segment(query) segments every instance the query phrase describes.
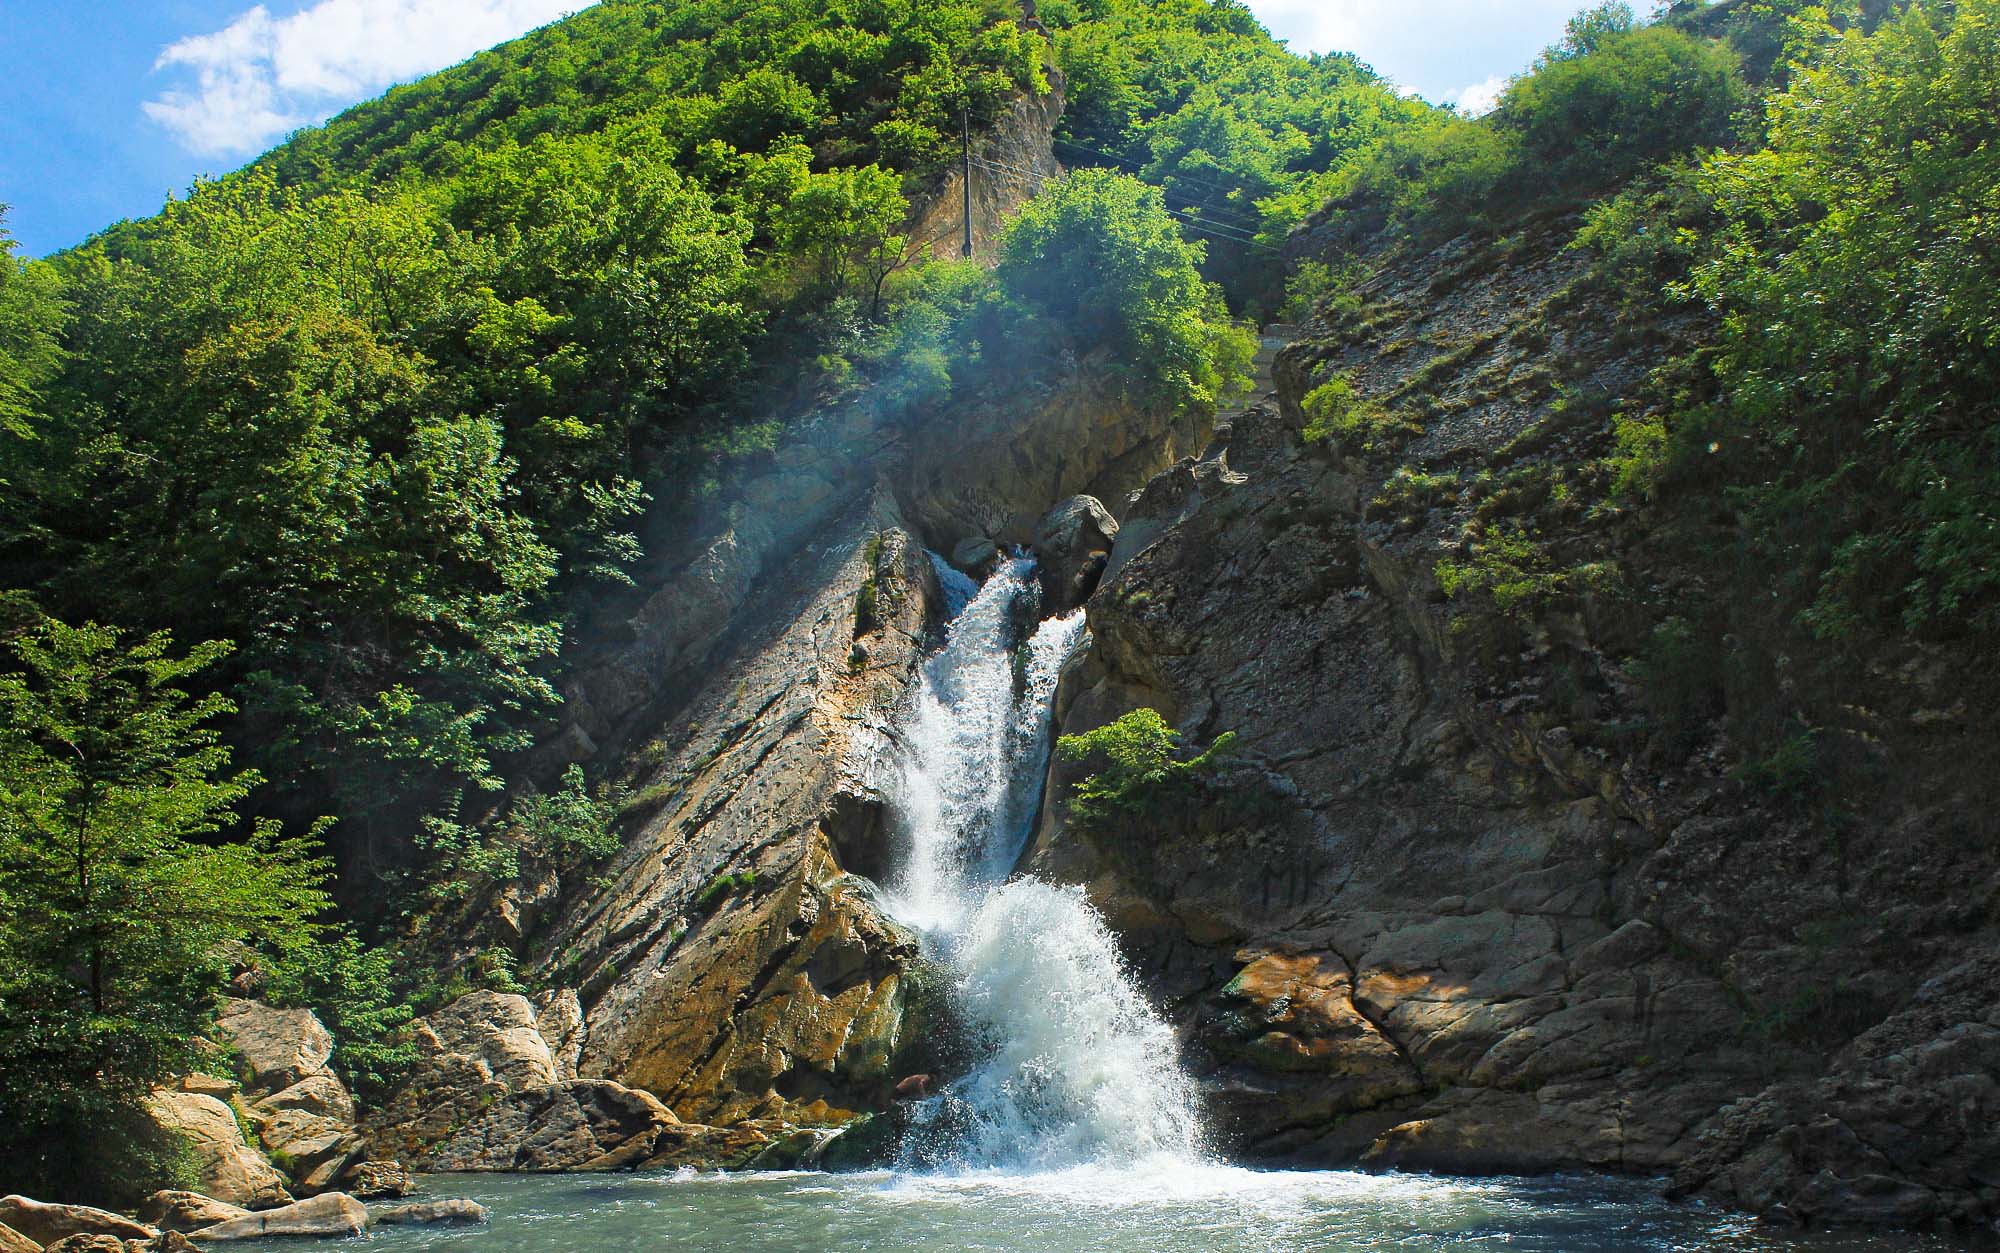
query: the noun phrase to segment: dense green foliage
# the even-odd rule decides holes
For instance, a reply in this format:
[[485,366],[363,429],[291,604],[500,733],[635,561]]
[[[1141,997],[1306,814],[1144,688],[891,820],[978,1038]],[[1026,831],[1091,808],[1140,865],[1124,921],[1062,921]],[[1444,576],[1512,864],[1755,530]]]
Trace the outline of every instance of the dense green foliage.
[[1350,55],[1296,57],[1272,41],[1241,0],[1045,0],[1038,12],[1055,32],[1058,64],[1067,79],[1068,100],[1057,153],[1066,162],[1126,169],[1165,189],[1169,207],[1210,243],[1208,271],[1243,301],[1274,307],[1280,278],[1278,251],[1290,229],[1318,208],[1345,176],[1350,164],[1380,139],[1430,116],[1430,106],[1401,96]]
[[[334,813],[350,860],[450,873],[493,842],[435,823],[488,812],[511,760],[554,715],[569,626],[640,557],[638,518],[649,502],[680,509],[712,490],[719,459],[764,451],[783,435],[772,414],[857,395],[913,416],[986,370],[1014,380],[1035,371],[1050,348],[1112,349],[1129,365],[1134,393],[1162,404],[1209,404],[1246,357],[1176,220],[1127,180],[1063,183],[1013,235],[998,281],[912,253],[903,228],[912,197],[929,194],[960,106],[981,126],[1015,93],[1044,90],[1048,43],[999,3],[809,5],[760,0],[662,6],[614,0],[302,133],[257,164],[60,258],[0,274],[0,572],[52,616],[236,643],[213,679],[242,708],[230,736],[266,775],[289,783],[257,803],[295,819]],[[1177,49],[1181,86],[1225,61],[1289,67],[1288,77],[1388,96],[1352,64],[1308,68],[1230,6],[1117,4],[1065,19],[1064,38],[1139,24]],[[1085,300],[1057,297],[1034,267],[1075,275],[1104,258],[1119,262]],[[1187,92],[1158,85],[1130,118],[1144,126]]]
[[1233,749],[1235,733],[1220,734],[1205,751],[1190,756],[1183,752],[1181,735],[1155,710],[1142,707],[1090,732],[1060,737],[1057,750],[1066,760],[1102,762],[1102,768],[1084,778],[1075,787],[1070,804],[1071,818],[1082,828],[1098,828],[1124,821],[1159,817],[1186,803],[1201,783]]
[[[1620,418],[1611,466],[1616,498],[1683,518],[1697,531],[1725,508],[1737,519],[1736,605],[1827,640],[1857,646],[1905,631],[1936,637],[1990,632],[2000,624],[2000,436],[1993,351],[2000,345],[1994,143],[2000,106],[2000,5],[1973,0],[1955,4],[1917,3],[1871,27],[1860,8],[1807,11],[1784,23],[1782,44],[1793,54],[1768,98],[1756,142],[1663,169],[1591,209],[1579,241],[1596,255],[1603,280],[1633,287],[1632,310],[1705,309],[1714,320],[1713,342],[1660,372],[1661,403],[1646,417]],[[1690,630],[1714,656],[1732,615],[1718,606]]]
[[[1804,3],[1763,0],[1720,7],[1678,2],[1652,27],[1616,3],[1585,12],[1486,119],[1449,118],[1384,139],[1330,211],[1328,239],[1387,255],[1466,231],[1466,267],[1506,264],[1511,250],[1573,221],[1589,273],[1549,301],[1544,327],[1579,306],[1617,311],[1617,346],[1658,368],[1618,394],[1558,385],[1531,447],[1476,475],[1449,467],[1408,466],[1384,488],[1385,511],[1445,498],[1471,506],[1460,544],[1433,566],[1458,630],[1491,661],[1560,616],[1618,625],[1638,713],[1654,749],[1682,757],[1724,718],[1738,779],[1788,804],[1804,805],[1852,738],[1829,729],[1852,703],[1855,667],[1913,641],[1979,649],[2000,624],[2000,385],[2000,249],[1995,232],[2000,99],[2000,5],[1991,0]],[[1320,377],[1306,402],[1307,436],[1368,457],[1392,457],[1426,415],[1387,407],[1473,343],[1465,341],[1417,371],[1396,396],[1362,397],[1341,377]],[[1337,251],[1305,273],[1335,326],[1366,324],[1353,258]],[[1627,745],[1634,727],[1599,726],[1600,742]],[[1583,727],[1591,699],[1571,702]]]
[[1067,176],[1025,207],[1004,233],[996,275],[1001,290],[1032,320],[1085,351],[1103,349],[1149,378],[1160,399],[1174,405],[1214,406],[1227,380],[1243,376],[1256,349],[1253,336],[1230,323],[1220,290],[1204,282],[1197,268],[1204,245],[1186,242],[1165,209],[1160,193],[1129,177],[1087,169]]
[[1361,159],[1342,190],[1341,210],[1367,228],[1387,222],[1424,236],[1503,228],[1531,210],[1585,204],[1630,175],[1666,158],[1726,142],[1751,95],[1741,77],[1739,56],[1729,44],[1664,25],[1636,26],[1624,5],[1608,5],[1573,21],[1565,41],[1547,52],[1533,71],[1512,80],[1492,116],[1474,121],[1446,113],[1387,139]]
[[1840,34],[1770,102],[1766,148],[1714,158],[1689,177],[1721,222],[1693,270],[1693,290],[1722,315],[1717,408],[1674,424],[1669,453],[1683,470],[1699,446],[1723,437],[1768,565],[1787,572],[1786,586],[1819,633],[1837,635],[1885,618],[1913,629],[2000,628],[2000,199],[2000,3],[1963,0],[1955,5],[1918,5],[1872,34]]
[[178,685],[219,659],[226,647],[209,644],[177,657],[164,634],[127,644],[110,628],[42,623],[12,641],[19,672],[0,676],[0,1075],[0,1152],[41,1178],[69,1168],[41,1161],[53,1141],[83,1118],[100,1116],[121,1121],[153,1084],[198,1065],[215,993],[250,944],[293,950],[310,942],[328,868],[308,835],[281,835],[276,821],[258,821],[236,840],[218,840],[257,781],[253,772],[235,771],[212,723],[231,709],[219,694],[195,699]]

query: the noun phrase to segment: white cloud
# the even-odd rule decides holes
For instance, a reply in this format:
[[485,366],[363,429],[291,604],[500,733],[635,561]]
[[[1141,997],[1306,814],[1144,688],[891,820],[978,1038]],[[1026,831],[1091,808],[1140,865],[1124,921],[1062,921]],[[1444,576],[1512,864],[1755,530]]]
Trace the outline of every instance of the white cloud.
[[1481,116],[1493,110],[1508,85],[1509,79],[1506,75],[1496,74],[1451,94],[1449,102],[1457,105],[1462,112],[1471,117]]
[[1250,6],[1267,25],[1297,51],[1352,52],[1397,83],[1411,85],[1433,100],[1457,99],[1464,85],[1524,70],[1540,50],[1561,36],[1564,21],[1587,4],[1589,0],[1249,0]]
[[398,81],[421,76],[588,5],[593,0],[317,0],[293,15],[277,18],[261,3],[219,31],[181,39],[162,51],[155,69],[176,73],[182,80],[142,106],[147,115],[167,128],[191,151],[208,156],[241,156],[253,153],[292,129],[323,118]]

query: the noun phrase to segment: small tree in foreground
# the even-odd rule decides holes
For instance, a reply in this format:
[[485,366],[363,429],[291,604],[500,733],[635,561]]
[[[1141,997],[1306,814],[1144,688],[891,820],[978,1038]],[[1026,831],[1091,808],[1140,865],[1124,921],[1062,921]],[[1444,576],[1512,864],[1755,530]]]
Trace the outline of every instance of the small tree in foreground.
[[233,708],[220,694],[195,699],[178,685],[227,653],[227,643],[209,643],[177,657],[165,632],[128,645],[112,628],[45,621],[12,642],[18,672],[0,676],[0,1157],[21,1169],[14,1186],[91,1187],[95,1160],[103,1174],[136,1168],[103,1160],[99,1150],[123,1149],[107,1125],[131,1127],[138,1098],[169,1076],[197,1065],[217,992],[246,944],[285,950],[308,942],[327,903],[328,861],[315,851],[316,835],[284,837],[275,822],[257,821],[240,840],[223,838],[237,822],[235,808],[261,780],[251,771],[231,772],[229,751],[209,723]]

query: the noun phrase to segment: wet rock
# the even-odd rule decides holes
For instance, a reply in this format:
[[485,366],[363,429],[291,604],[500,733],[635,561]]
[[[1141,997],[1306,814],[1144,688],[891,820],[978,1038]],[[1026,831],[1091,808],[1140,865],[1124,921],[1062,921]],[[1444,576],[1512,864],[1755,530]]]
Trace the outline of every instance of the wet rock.
[[984,579],[993,569],[1003,555],[1001,547],[986,536],[972,536],[960,541],[952,547],[950,554],[951,564],[976,579]]
[[829,1128],[796,1128],[780,1134],[745,1163],[744,1169],[754,1171],[785,1171],[799,1168],[810,1159],[816,1157],[822,1147],[835,1133]]
[[165,1190],[152,1194],[138,1207],[137,1218],[166,1232],[188,1232],[247,1215],[250,1210],[190,1191]]
[[129,1239],[151,1239],[159,1234],[158,1229],[112,1212],[87,1206],[41,1202],[16,1194],[0,1197],[0,1224],[31,1241],[46,1246],[71,1236],[106,1236],[118,1241]]
[[502,1096],[444,1138],[413,1156],[413,1163],[424,1171],[595,1171],[624,1169],[651,1155],[662,1131],[679,1123],[672,1113],[650,1094],[604,1080],[577,1080],[566,1083],[525,1089]]
[[647,1169],[677,1169],[682,1168],[748,1170],[777,1143],[796,1134],[799,1129],[789,1124],[772,1120],[746,1120],[727,1127],[709,1126],[685,1123],[664,1129],[655,1145],[655,1153],[642,1164]]
[[1034,546],[1043,593],[1043,612],[1054,615],[1066,613],[1090,598],[1104,572],[1120,526],[1101,502],[1091,496],[1075,496],[1052,509],[1036,527]]
[[373,1213],[373,1220],[377,1223],[389,1225],[482,1224],[488,1222],[489,1214],[485,1207],[468,1199],[452,1198],[405,1205],[380,1208]]
[[359,1235],[368,1225],[368,1215],[365,1207],[351,1196],[336,1192],[328,1192],[280,1208],[254,1213],[213,1225],[191,1234],[197,1244],[278,1237],[329,1237]]
[[342,1177],[343,1190],[359,1199],[368,1200],[404,1197],[416,1191],[416,1180],[399,1162],[392,1160],[365,1160],[352,1165]]
[[828,1171],[845,1172],[874,1169],[895,1162],[909,1123],[908,1107],[898,1106],[887,1112],[869,1115],[851,1122],[819,1148],[810,1163]]
[[42,1247],[38,1242],[32,1240],[4,1224],[0,1224],[0,1253],[41,1253]]

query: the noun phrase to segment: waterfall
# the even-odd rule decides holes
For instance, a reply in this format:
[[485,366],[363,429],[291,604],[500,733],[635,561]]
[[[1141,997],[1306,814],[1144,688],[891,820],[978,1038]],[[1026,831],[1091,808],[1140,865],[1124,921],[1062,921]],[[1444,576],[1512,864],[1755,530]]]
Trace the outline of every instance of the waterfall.
[[902,724],[902,756],[892,786],[892,808],[906,859],[891,891],[891,908],[922,935],[928,955],[950,969],[976,1056],[971,1070],[940,1093],[915,1104],[902,1154],[905,1167],[1041,1169],[1199,1153],[1199,1125],[1172,1031],[1151,1010],[1120,955],[1115,939],[1080,890],[1009,875],[1032,827],[1050,746],[1053,696],[1061,669],[1085,637],[1082,612],[1042,622],[1025,641],[1017,609],[1034,596],[1033,561],[1007,560],[980,587],[934,556],[952,617],[945,644],[924,664]]

